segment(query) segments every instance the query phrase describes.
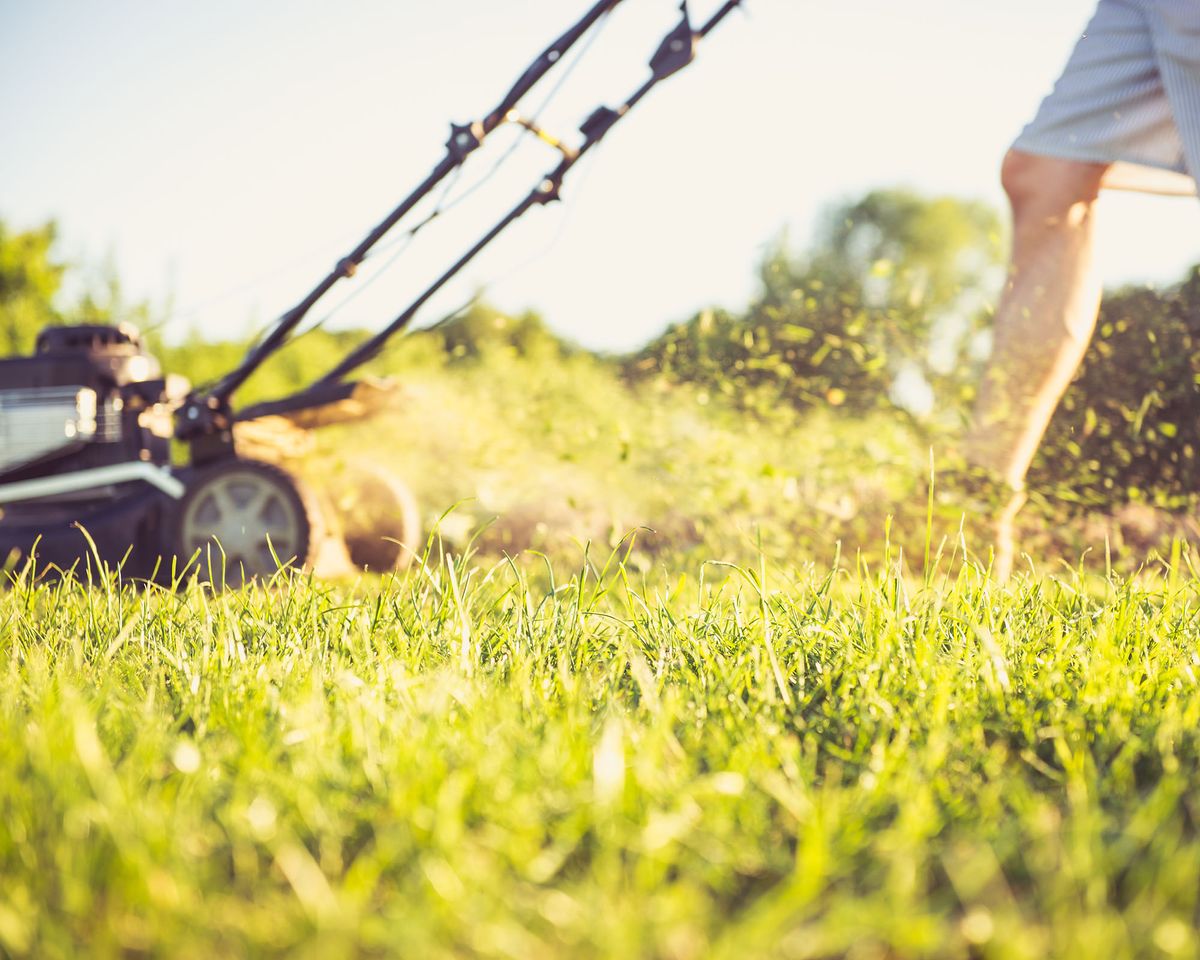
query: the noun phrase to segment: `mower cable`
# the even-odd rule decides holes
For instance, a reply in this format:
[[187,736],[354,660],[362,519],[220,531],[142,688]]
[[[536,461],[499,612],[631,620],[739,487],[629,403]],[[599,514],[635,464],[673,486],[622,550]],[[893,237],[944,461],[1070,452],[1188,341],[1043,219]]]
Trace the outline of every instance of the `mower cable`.
[[[524,133],[518,135],[487,172],[452,200],[448,198],[462,176],[463,167],[459,166],[450,177],[432,211],[400,235],[371,249],[363,258],[364,263],[386,253],[391,254],[372,276],[355,287],[353,291],[307,328],[292,334],[287,343],[294,343],[320,329],[371,286],[400,259],[420,232],[431,223],[457,207],[493,179],[521,145],[525,133],[530,133],[562,151],[561,143],[548,135],[537,126],[539,118],[558,96],[583,59],[589,54],[612,13],[610,8],[598,20],[585,41],[528,120],[510,109],[504,120],[523,128]],[[479,299],[480,294],[492,285],[493,281],[487,281],[472,301],[425,329],[434,329],[457,316]],[[551,245],[503,276],[502,280],[542,258],[562,236],[561,228]],[[251,340],[252,347],[263,339],[276,321],[270,321]]]
[[238,366],[220,379],[214,387],[202,395],[194,393],[185,402],[185,415],[177,421],[181,439],[206,430],[210,412],[228,408],[229,398],[268,357],[279,349],[315,304],[339,281],[353,275],[370,250],[450,174],[461,166],[495,129],[505,123],[510,112],[561,60],[563,56],[583,38],[623,0],[598,0],[585,14],[539,54],[504,95],[498,105],[480,120],[462,125],[453,125],[444,156],[422,182],[309,292],[298,304],[281,316],[266,336],[251,348]]
[[534,208],[548,205],[561,199],[561,188],[568,173],[625,117],[658,85],[693,62],[699,42],[745,0],[726,0],[699,30],[691,25],[686,4],[681,7],[683,18],[662,40],[650,61],[651,75],[617,108],[600,106],[579,126],[584,138],[579,147],[564,155],[559,163],[530,192],[389,324],[354,349],[314,384],[312,389],[331,386],[379,354],[388,340],[409,325],[423,306],[512,224]]
[[402,236],[393,241],[381,245],[367,254],[368,258],[385,252],[397,243],[405,243],[433,220],[453,210],[493,179],[524,141],[524,134],[530,133],[560,149],[562,145],[553,138],[549,138],[538,126],[540,118],[558,96],[583,59],[588,55],[607,24],[611,9],[603,14],[588,35],[587,39],[560,75],[547,95],[535,109],[531,117],[527,119],[516,113],[515,109],[509,110],[504,119],[504,123],[512,123],[522,128],[524,133],[519,134],[483,175],[460,194],[447,202],[440,201],[431,213]]

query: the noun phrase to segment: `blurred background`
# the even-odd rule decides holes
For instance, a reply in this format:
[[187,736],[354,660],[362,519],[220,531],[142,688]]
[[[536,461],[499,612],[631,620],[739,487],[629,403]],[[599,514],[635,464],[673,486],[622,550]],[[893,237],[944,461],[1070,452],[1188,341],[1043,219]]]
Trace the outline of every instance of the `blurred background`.
[[[890,515],[895,539],[917,550],[931,534],[923,478],[953,447],[987,348],[990,311],[1002,282],[1006,237],[997,173],[1002,154],[1049,88],[1092,11],[1094,0],[757,2],[708,38],[695,65],[654,92],[568,179],[562,204],[529,214],[428,307],[415,326],[429,328],[468,300],[470,308],[397,344],[374,367],[403,383],[401,401],[382,421],[324,432],[310,464],[363,451],[386,457],[416,490],[429,524],[455,505],[444,535],[495,552],[621,542],[634,529],[645,564],[667,553],[724,557],[765,550],[785,561],[830,560],[836,548],[880,555]],[[295,302],[441,159],[448,123],[482,116],[539,50],[588,6],[559,0],[239,4],[0,2],[0,350],[25,351],[43,322],[130,320],[148,332],[167,367],[201,383],[230,368],[254,334]],[[1034,548],[1069,559],[1094,548],[1131,563],[1175,536],[1194,536],[1200,438],[1200,206],[1193,200],[1111,195],[1102,199],[1100,264],[1110,288],[1097,340],[1052,429],[1035,476],[1052,497],[1027,521]],[[408,246],[386,249],[312,315],[322,323],[253,380],[240,400],[277,397],[322,373],[332,356],[388,321],[557,162],[550,148],[513,126],[494,135],[450,189],[456,207]],[[522,105],[566,141],[595,105],[619,103],[647,76],[647,59],[678,17],[678,0],[625,0],[575,61]],[[949,504],[931,521],[952,549],[961,518]],[[717,5],[692,4],[698,23]]]

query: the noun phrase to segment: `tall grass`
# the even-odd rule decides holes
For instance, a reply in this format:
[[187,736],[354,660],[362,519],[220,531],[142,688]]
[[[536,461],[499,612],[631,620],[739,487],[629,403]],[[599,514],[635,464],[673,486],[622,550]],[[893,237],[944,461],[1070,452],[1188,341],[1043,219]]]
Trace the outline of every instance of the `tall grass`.
[[1200,789],[1200,582],[1186,555],[1135,582],[1067,573],[998,588],[969,563],[904,577],[896,557],[874,569],[780,572],[701,565],[643,577],[614,557],[582,560],[565,580],[534,559],[488,565],[448,554],[399,577],[336,587],[285,576],[269,587],[214,595],[197,585],[180,592],[19,580],[0,597],[0,947],[12,956],[745,957],[1136,957],[1197,955]]

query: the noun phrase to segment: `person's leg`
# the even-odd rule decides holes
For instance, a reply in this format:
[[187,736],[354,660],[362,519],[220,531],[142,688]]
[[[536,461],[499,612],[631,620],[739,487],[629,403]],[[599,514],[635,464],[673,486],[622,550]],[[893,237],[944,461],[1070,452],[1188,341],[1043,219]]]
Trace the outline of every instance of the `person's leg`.
[[1094,207],[1106,167],[1013,151],[1005,159],[1002,177],[1012,207],[1013,229],[1011,265],[1007,285],[996,310],[993,352],[984,375],[967,444],[968,460],[992,472],[1015,489],[1023,488],[1026,473],[1055,408],[1083,356],[1093,330],[1100,300],[1100,285],[1093,269]]
[[996,573],[1007,578],[1013,560],[1012,522],[1022,503],[1025,475],[1056,406],[1081,361],[1094,328],[1100,300],[1100,285],[1093,269],[1094,207],[1107,166],[1059,159],[1012,150],[1005,159],[1001,176],[1013,213],[1013,244],[1009,279],[996,312],[994,349],[982,381],[966,448],[968,461],[1001,479],[1012,491],[1012,498],[1002,508],[996,520]]

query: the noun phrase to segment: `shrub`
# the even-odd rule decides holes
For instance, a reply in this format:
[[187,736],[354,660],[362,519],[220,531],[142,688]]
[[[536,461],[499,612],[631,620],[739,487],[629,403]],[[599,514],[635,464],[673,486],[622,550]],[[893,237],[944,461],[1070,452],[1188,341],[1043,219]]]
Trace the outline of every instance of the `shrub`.
[[1160,293],[1148,288],[1126,289],[1111,295],[1103,305],[1097,331],[1084,362],[1055,415],[1031,476],[1036,485],[1061,491],[1064,498],[1090,503],[1111,502],[1115,499],[1144,500],[1160,506],[1178,507],[1194,500],[1200,486],[1200,269],[1196,266],[1182,283]]

